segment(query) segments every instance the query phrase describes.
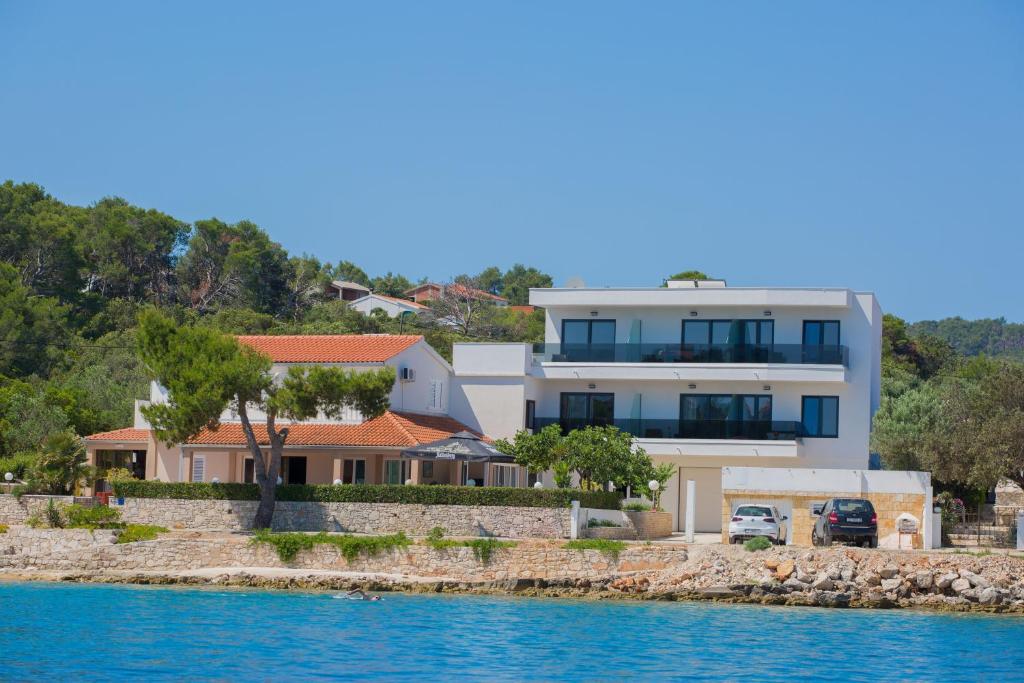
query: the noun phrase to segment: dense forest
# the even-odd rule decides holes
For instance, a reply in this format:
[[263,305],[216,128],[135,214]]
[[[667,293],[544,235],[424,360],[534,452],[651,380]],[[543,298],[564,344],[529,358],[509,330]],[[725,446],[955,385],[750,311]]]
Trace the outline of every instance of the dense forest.
[[[543,336],[543,313],[492,306],[478,300],[434,302],[426,314],[393,319],[380,315],[363,316],[327,294],[330,280],[354,281],[384,295],[399,296],[416,283],[396,272],[369,276],[353,259],[332,263],[305,254],[293,256],[252,221],[228,223],[215,218],[190,222],[112,196],[87,207],[65,204],[35,184],[0,184],[0,460],[0,471],[23,472],[53,435],[71,437],[131,425],[133,399],[147,396],[148,378],[136,352],[136,323],[143,308],[156,307],[181,324],[209,326],[226,332],[268,334],[418,333],[449,359],[454,340],[539,341]],[[884,324],[882,405],[876,418],[872,446],[889,468],[929,469],[943,479],[983,488],[999,477],[1024,479],[1024,365],[1024,326],[997,319],[970,321],[957,318],[908,324],[889,314]],[[504,270],[495,266],[453,280],[507,298],[512,305],[526,304],[530,287],[552,287],[552,277],[534,268],[517,263]],[[701,271],[687,271],[671,277],[707,278]]]
[[[182,324],[207,325],[229,333],[276,334],[418,333],[449,359],[453,341],[467,339],[530,341],[543,339],[543,315],[473,302],[473,314],[456,327],[437,323],[459,304],[440,300],[438,315],[405,316],[399,321],[380,315],[364,316],[328,295],[330,280],[354,281],[384,295],[399,296],[416,283],[393,271],[371,276],[352,261],[324,262],[314,256],[290,254],[255,223],[246,220],[231,224],[214,218],[189,223],[159,211],[137,207],[120,198],[104,198],[88,208],[62,203],[36,184],[7,182],[0,185],[0,457],[30,461],[46,436],[58,433],[85,435],[132,424],[133,399],[148,396],[148,379],[136,353],[136,324],[141,309],[155,306]],[[517,263],[505,270],[493,266],[454,280],[505,297],[512,305],[526,304],[530,287],[551,287],[551,277],[535,269]],[[22,472],[23,466],[7,463],[0,470]]]

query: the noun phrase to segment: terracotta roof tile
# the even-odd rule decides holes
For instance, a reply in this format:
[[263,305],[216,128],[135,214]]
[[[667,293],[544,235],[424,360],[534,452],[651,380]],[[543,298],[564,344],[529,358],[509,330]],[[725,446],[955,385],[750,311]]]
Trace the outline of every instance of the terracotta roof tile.
[[270,357],[274,362],[291,363],[361,363],[384,362],[423,339],[418,335],[383,335],[291,335],[269,336],[237,336],[239,341]]
[[125,428],[119,429],[90,435],[84,438],[89,441],[114,441],[137,442],[147,442],[151,431],[147,429]]
[[[389,412],[360,424],[296,423],[290,425],[286,445],[297,446],[369,446],[410,447],[448,437],[459,431],[473,431],[461,423],[447,416]],[[215,445],[245,445],[245,439],[240,423],[222,423],[217,430],[204,430],[188,443],[192,444]],[[254,425],[258,441],[262,446],[269,443],[265,425]]]

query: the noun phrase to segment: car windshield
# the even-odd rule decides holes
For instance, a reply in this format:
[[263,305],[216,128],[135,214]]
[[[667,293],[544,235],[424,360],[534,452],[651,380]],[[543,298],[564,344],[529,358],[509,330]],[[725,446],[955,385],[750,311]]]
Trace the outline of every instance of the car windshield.
[[846,514],[858,514],[856,513],[870,514],[874,511],[870,502],[865,500],[836,500],[836,509],[840,512]]
[[757,506],[740,506],[737,510],[736,515],[739,516],[764,517],[772,516],[769,508]]

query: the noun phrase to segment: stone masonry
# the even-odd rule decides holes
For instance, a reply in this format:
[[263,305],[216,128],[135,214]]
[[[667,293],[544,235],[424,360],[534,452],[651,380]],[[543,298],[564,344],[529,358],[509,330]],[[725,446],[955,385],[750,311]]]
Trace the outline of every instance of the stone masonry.
[[[442,527],[449,536],[495,536],[509,538],[569,538],[571,525],[569,508],[559,508],[359,503],[277,502],[272,528],[281,531],[320,531],[383,534],[402,532],[413,535],[427,535],[433,527]],[[253,501],[196,500],[127,498],[119,508],[124,522],[159,525],[170,529],[249,530],[258,504]]]

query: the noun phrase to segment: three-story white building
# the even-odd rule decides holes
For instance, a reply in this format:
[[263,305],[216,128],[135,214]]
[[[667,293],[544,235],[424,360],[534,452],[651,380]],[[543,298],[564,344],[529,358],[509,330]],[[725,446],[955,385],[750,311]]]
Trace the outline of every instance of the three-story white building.
[[667,486],[661,503],[675,515],[677,528],[684,524],[685,480],[697,481],[695,525],[698,531],[720,531],[722,522],[721,469],[728,466],[847,469],[868,469],[871,418],[879,403],[882,314],[874,295],[842,289],[735,288],[713,281],[669,281],[666,287],[637,289],[585,288],[531,290],[530,303],[546,310],[545,343],[532,346],[521,344],[456,344],[451,416],[493,437],[510,437],[519,429],[559,424],[565,429],[610,423],[634,435],[638,444],[658,461],[675,463],[680,470]]

